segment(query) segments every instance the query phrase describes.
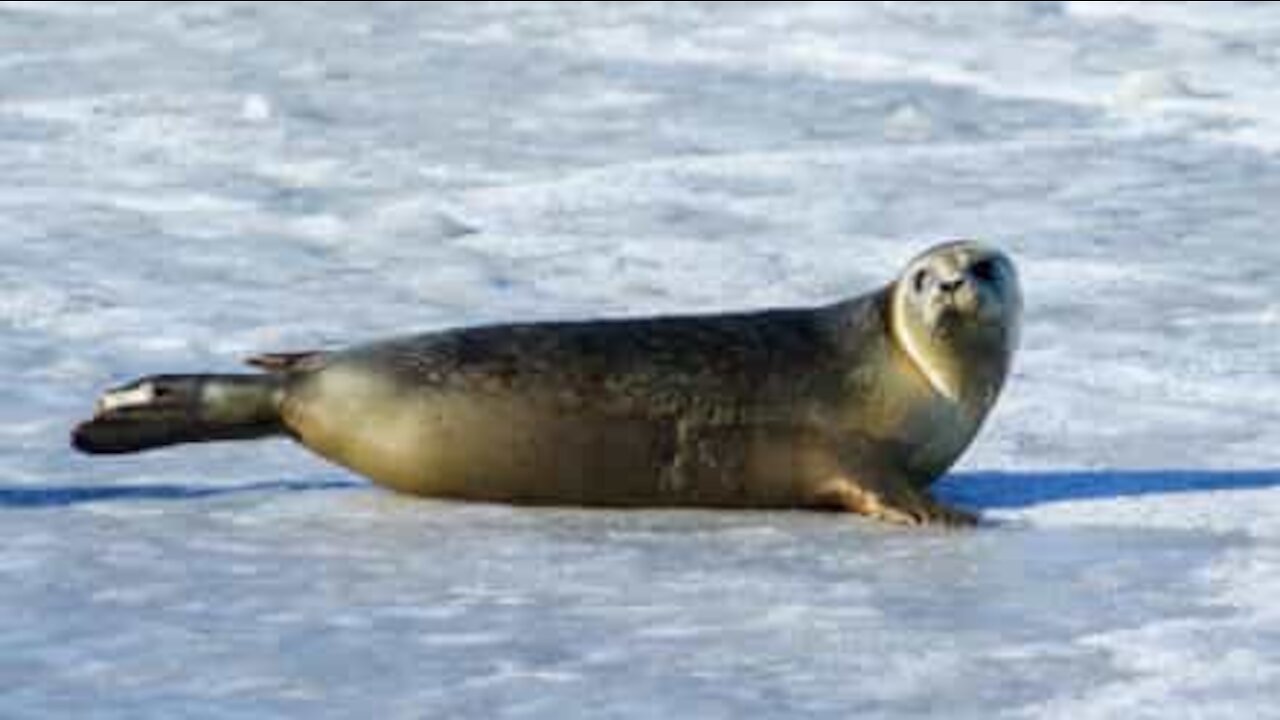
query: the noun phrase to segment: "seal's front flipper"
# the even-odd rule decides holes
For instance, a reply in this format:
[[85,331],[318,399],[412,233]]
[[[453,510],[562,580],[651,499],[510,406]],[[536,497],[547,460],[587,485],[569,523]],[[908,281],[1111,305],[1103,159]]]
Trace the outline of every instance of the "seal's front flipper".
[[885,488],[871,488],[847,478],[840,478],[824,483],[814,498],[819,506],[844,510],[891,523],[911,526],[932,525],[944,527],[971,527],[978,525],[978,517],[966,511],[950,507],[935,500],[926,493],[909,487],[904,483],[894,483]]
[[99,399],[93,419],[79,425],[72,431],[71,442],[76,449],[89,454],[111,454],[128,453],[180,443],[258,438],[283,433],[277,406],[282,387],[281,379],[271,375],[158,375],[144,378],[106,392]]
[[955,528],[968,527],[977,527],[981,521],[978,515],[965,510],[953,507],[942,503],[925,494],[922,498],[924,505],[924,515],[926,524]]

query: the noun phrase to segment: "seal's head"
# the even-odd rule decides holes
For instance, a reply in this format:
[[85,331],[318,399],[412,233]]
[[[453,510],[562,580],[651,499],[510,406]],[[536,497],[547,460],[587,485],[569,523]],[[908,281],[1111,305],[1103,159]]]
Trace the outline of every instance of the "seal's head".
[[892,330],[900,347],[938,393],[953,400],[989,404],[1000,389],[1018,341],[1022,301],[1016,270],[1010,258],[997,250],[970,240],[938,245],[912,260],[893,286],[890,294]]

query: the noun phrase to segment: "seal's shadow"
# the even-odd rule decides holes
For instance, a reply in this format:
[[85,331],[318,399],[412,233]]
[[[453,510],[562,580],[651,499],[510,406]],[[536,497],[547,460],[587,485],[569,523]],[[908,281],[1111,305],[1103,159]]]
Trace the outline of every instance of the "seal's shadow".
[[15,487],[0,488],[0,508],[51,508],[73,506],[88,503],[116,501],[184,501],[246,493],[272,493],[318,491],[361,487],[361,483],[346,481],[278,481],[225,486],[209,486],[166,484],[152,484],[85,486],[72,485]]
[[951,474],[939,481],[935,488],[939,497],[962,506],[977,509],[1016,509],[1049,503],[1077,500],[1093,500],[1151,495],[1280,487],[1280,469],[1247,471],[1184,470],[1117,471],[967,472]]
[[[1092,500],[1150,495],[1280,487],[1279,470],[1247,471],[1179,470],[1125,471],[964,472],[947,475],[934,487],[940,499],[971,509],[1016,509],[1063,501]],[[148,484],[92,486],[68,485],[0,488],[0,508],[51,508],[112,501],[186,501],[246,493],[285,493],[342,490],[367,487],[366,483],[344,480],[261,482],[227,486]]]

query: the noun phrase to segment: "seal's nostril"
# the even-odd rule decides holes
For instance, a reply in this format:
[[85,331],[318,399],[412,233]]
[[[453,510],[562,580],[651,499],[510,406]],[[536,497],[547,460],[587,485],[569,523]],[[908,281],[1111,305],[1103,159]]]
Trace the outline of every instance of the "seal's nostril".
[[949,293],[953,293],[964,285],[965,281],[963,277],[945,280],[944,280],[939,283],[939,288],[943,291]]

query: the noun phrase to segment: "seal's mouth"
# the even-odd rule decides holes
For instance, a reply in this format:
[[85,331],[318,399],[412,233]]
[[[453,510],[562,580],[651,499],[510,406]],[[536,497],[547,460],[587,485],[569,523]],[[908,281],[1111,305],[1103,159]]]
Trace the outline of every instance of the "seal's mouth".
[[965,321],[964,314],[958,309],[952,301],[945,304],[936,311],[935,319],[932,325],[931,335],[936,340],[943,340],[951,338],[959,332]]
[[963,296],[949,295],[936,300],[932,325],[932,334],[935,338],[942,339],[952,338],[957,335],[982,324],[979,299],[971,295]]

